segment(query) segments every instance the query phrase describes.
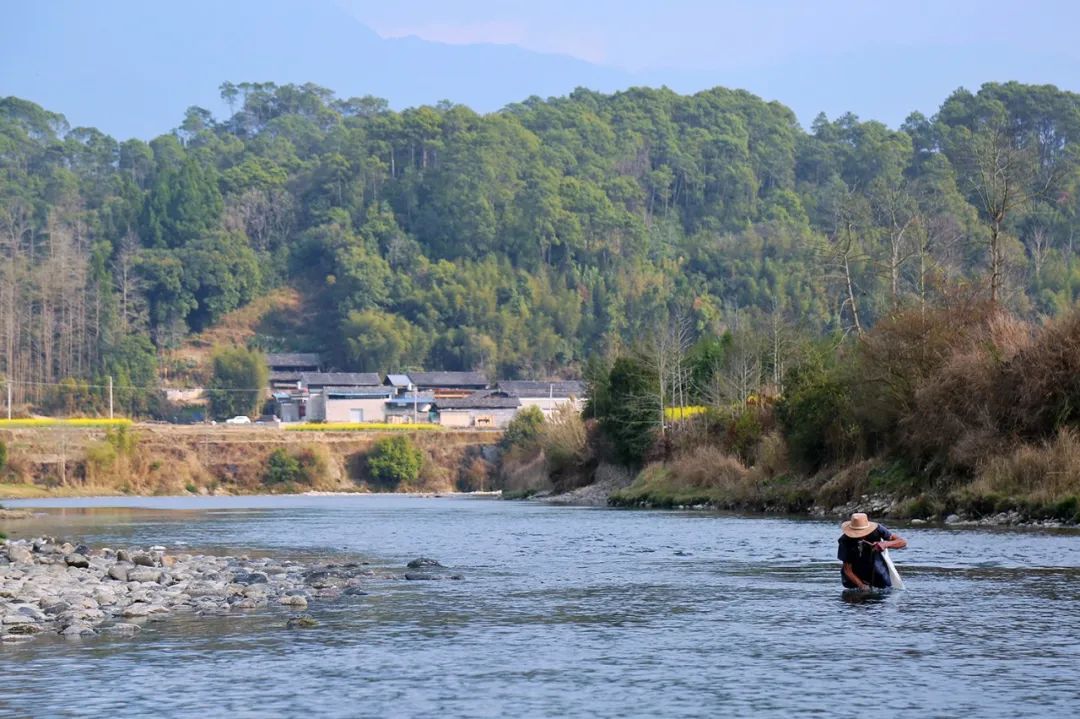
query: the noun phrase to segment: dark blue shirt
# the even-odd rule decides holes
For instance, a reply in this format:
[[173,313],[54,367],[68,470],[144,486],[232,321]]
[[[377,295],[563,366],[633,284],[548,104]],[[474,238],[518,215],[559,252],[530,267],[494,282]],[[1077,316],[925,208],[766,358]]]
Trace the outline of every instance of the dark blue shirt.
[[[871,546],[874,542],[891,540],[894,536],[887,528],[879,524],[875,530],[866,536],[857,539],[842,535],[839,539],[838,558],[841,562],[850,564],[855,575],[872,588],[890,588],[891,582],[887,567],[881,554]],[[848,577],[841,566],[841,577],[844,588],[857,588]]]

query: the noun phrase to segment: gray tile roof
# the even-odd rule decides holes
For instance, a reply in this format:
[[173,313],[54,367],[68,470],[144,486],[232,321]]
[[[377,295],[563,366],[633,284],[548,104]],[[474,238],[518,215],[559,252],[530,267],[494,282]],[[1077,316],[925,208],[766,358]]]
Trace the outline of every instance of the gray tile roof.
[[389,398],[393,395],[394,389],[380,385],[374,386],[357,386],[325,387],[322,391],[330,398],[340,397],[357,398]]
[[314,386],[319,387],[355,387],[359,386],[372,387],[381,385],[381,379],[378,373],[319,372],[304,372],[300,377],[302,384],[306,387]]
[[407,387],[411,384],[411,380],[407,374],[388,374],[386,380],[387,384],[397,387]]
[[408,376],[414,384],[421,387],[464,388],[484,388],[488,386],[487,377],[481,372],[447,372],[410,372]]
[[279,367],[289,367],[318,368],[321,364],[321,358],[319,354],[315,353],[271,353],[266,355],[266,360],[268,367],[272,368]]
[[517,409],[522,405],[517,397],[506,397],[484,393],[460,399],[437,399],[434,406],[440,410],[492,409]]
[[560,398],[566,398],[570,397],[581,398],[584,394],[584,383],[577,380],[538,381],[528,380],[501,380],[496,384],[497,388],[514,397],[545,398],[549,397]]

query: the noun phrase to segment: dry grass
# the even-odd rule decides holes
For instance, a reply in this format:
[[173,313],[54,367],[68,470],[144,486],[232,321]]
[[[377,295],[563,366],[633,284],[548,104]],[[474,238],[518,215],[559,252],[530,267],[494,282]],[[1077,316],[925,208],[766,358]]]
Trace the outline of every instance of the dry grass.
[[977,478],[967,489],[968,493],[980,496],[993,496],[1004,499],[1021,498],[1027,501],[1045,504],[1059,503],[1073,497],[1080,497],[1080,436],[1073,428],[1064,428],[1053,439],[1034,445],[1019,446],[1008,455],[988,458],[979,469]]

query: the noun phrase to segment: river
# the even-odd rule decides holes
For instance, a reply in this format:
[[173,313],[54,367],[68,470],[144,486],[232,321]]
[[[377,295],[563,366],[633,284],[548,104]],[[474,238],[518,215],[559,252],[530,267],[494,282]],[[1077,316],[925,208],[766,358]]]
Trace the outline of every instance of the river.
[[[1076,715],[1080,700],[1080,534],[1073,531],[1001,530],[898,526],[911,548],[892,553],[909,589],[863,603],[845,602],[839,590],[835,524],[805,520],[668,512],[556,507],[491,499],[387,496],[282,497],[128,498],[8,501],[4,505],[46,507],[32,533],[53,533],[107,546],[134,544],[305,557],[338,555],[395,568],[418,556],[433,557],[465,576],[464,581],[372,583],[369,596],[313,601],[309,611],[321,624],[310,630],[286,630],[281,608],[227,617],[176,616],[149,625],[135,638],[102,636],[73,641],[50,636],[0,648],[0,717],[522,717],[829,716],[884,712],[891,716],[990,717]],[[7,522],[5,531],[17,538],[27,523]]]

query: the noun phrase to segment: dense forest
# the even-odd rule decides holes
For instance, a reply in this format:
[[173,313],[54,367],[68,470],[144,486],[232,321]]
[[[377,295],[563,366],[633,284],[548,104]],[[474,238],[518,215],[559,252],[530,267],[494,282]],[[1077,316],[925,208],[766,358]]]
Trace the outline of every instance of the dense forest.
[[171,349],[274,287],[296,287],[317,310],[317,321],[291,332],[255,337],[261,350],[320,350],[342,369],[477,368],[505,378],[582,373],[590,355],[612,357],[678,319],[695,339],[781,323],[818,336],[857,336],[903,308],[934,306],[943,295],[965,288],[1028,319],[1057,315],[1080,294],[1078,166],[1080,96],[1048,86],[986,84],[976,94],[958,89],[930,119],[915,112],[898,130],[850,115],[817,119],[806,133],[786,106],[722,87],[685,97],[666,89],[637,88],[610,95],[581,90],[561,98],[527,100],[486,116],[450,103],[395,112],[376,97],[340,99],[317,85],[223,84],[220,92],[234,114],[222,121],[193,106],[174,132],[149,141],[114,139],[92,128],[70,128],[63,116],[16,98],[0,99],[0,375],[13,382],[17,401],[42,401],[49,387],[66,381],[148,388],[172,373]]

